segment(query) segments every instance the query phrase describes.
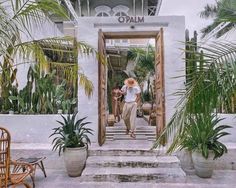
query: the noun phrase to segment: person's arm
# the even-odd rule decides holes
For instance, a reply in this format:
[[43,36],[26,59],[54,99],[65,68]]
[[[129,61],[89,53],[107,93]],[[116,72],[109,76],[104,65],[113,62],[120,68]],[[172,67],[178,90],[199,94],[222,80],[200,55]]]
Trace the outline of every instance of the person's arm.
[[127,88],[128,87],[124,85],[121,89],[120,92],[121,96],[124,95],[126,95]]

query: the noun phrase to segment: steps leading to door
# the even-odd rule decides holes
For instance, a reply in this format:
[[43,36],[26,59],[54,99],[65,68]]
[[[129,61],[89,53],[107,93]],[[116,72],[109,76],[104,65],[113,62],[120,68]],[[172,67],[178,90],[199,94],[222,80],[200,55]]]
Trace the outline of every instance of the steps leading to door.
[[97,168],[91,167],[86,167],[82,174],[81,179],[82,181],[89,182],[93,181],[98,182],[169,182],[174,179],[177,180],[177,179],[181,180],[182,179],[186,176],[184,172],[183,172],[181,168],[137,168],[121,167],[123,168],[115,167]]
[[163,168],[176,168],[180,167],[179,159],[175,156],[144,156],[101,156],[90,156],[87,161],[86,164],[86,168],[91,167],[101,168],[106,167],[130,167],[135,168],[133,167],[152,168],[158,168],[156,167]]
[[138,150],[129,150],[125,149],[121,151],[113,150],[109,150],[109,155],[102,155],[105,153],[99,153],[99,155],[95,155],[89,156],[86,163],[86,167],[82,174],[81,179],[84,182],[168,182],[174,180],[180,180],[186,176],[184,172],[181,168],[179,159],[175,156],[156,156],[155,151],[143,150],[144,151]]
[[[113,140],[129,140],[134,139],[127,135],[126,134],[126,128],[123,126],[116,126],[112,127],[107,127],[106,130],[106,140],[112,141]],[[156,138],[156,127],[154,127],[146,125],[138,125],[135,132],[136,136],[136,140],[145,140],[154,141]]]

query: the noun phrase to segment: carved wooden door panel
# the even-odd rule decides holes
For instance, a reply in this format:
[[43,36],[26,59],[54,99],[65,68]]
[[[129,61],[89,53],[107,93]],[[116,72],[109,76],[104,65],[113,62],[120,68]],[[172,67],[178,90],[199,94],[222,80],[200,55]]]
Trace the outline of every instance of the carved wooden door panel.
[[98,80],[98,116],[99,114],[98,121],[98,142],[100,146],[105,142],[106,130],[106,86],[106,75],[107,77],[106,70],[106,55],[105,38],[103,33],[101,29],[100,28],[98,35],[98,69],[99,73]]
[[163,131],[165,124],[165,97],[164,78],[164,53],[163,32],[163,28],[161,28],[159,33],[157,34],[156,39],[156,45],[155,64],[155,80],[156,108],[156,129],[157,137]]

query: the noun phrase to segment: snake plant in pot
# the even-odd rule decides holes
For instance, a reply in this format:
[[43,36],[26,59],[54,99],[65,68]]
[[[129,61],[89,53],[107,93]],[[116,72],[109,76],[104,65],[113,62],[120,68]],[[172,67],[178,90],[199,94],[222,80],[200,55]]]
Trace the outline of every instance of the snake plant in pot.
[[59,157],[61,153],[63,150],[65,164],[68,175],[72,177],[80,176],[84,168],[86,162],[87,156],[88,144],[90,144],[90,140],[88,136],[92,134],[92,129],[85,127],[86,125],[92,123],[90,122],[85,122],[86,117],[77,120],[76,115],[77,117],[77,113],[72,114],[74,115],[67,115],[66,117],[62,115],[63,121],[56,121],[61,125],[58,127],[53,129],[54,132],[49,136],[51,137],[55,137],[52,142],[53,146],[53,151],[58,150],[59,152]]
[[229,133],[224,130],[232,127],[225,125],[218,125],[223,119],[216,116],[217,115],[202,113],[200,114],[195,114],[190,117],[188,123],[186,123],[185,129],[182,138],[181,149],[186,149],[192,152],[192,157],[194,166],[196,173],[199,177],[208,178],[212,176],[214,160],[220,157],[225,153],[227,153],[227,148],[219,139],[224,136],[229,135]]

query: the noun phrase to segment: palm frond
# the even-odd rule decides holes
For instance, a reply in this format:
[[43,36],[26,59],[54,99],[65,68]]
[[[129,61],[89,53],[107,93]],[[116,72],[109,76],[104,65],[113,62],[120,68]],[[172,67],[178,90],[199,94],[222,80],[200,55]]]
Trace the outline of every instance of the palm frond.
[[176,93],[180,98],[176,106],[176,111],[175,113],[162,134],[154,145],[154,147],[160,146],[161,141],[165,135],[172,136],[172,143],[170,146],[168,151],[171,152],[178,148],[181,142],[181,137],[184,131],[184,128],[189,115],[189,114],[194,113],[200,113],[205,111],[214,112],[223,102],[227,102],[232,96],[236,90],[236,44],[230,43],[214,43],[204,47],[199,48],[205,52],[203,53],[204,59],[204,66],[202,67],[203,71],[196,71],[197,76],[190,82],[186,84],[185,91],[181,90]]
[[213,17],[214,19],[213,23],[206,27],[201,30],[201,31],[203,34],[202,38],[204,37],[211,32],[221,24],[224,23],[228,23],[230,24],[226,24],[226,26],[219,30],[214,34],[216,38],[219,38],[230,30],[235,27],[236,21],[236,4],[235,0],[222,0],[216,2],[216,5],[206,5],[205,10],[201,12],[200,16],[206,18]]
[[217,5],[213,5],[207,4],[204,8],[204,10],[200,12],[200,17],[204,18],[208,18],[210,17],[214,18],[216,15],[218,10],[218,6]]

